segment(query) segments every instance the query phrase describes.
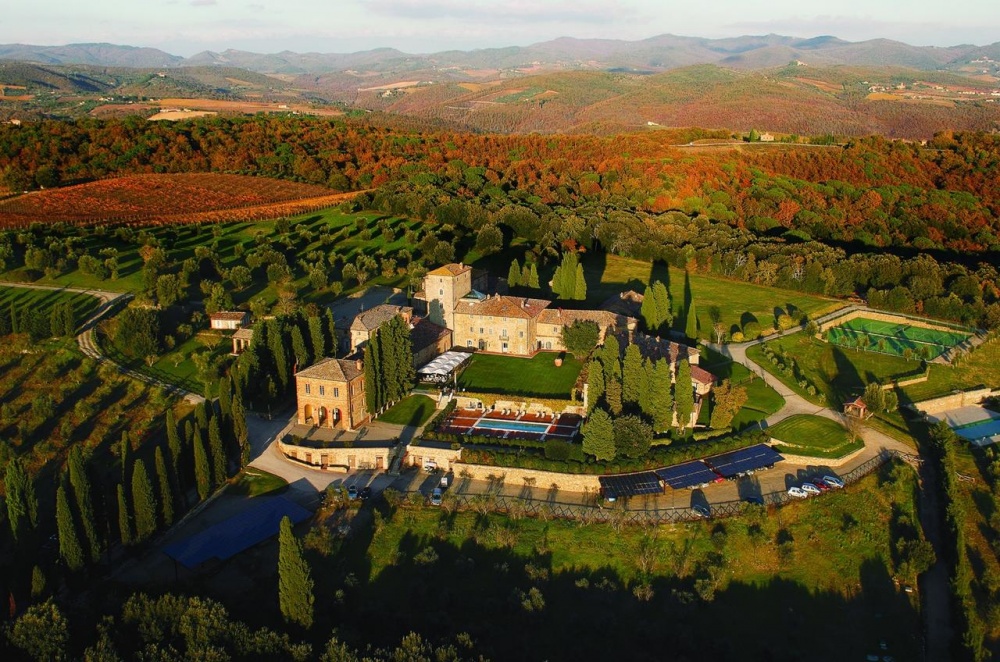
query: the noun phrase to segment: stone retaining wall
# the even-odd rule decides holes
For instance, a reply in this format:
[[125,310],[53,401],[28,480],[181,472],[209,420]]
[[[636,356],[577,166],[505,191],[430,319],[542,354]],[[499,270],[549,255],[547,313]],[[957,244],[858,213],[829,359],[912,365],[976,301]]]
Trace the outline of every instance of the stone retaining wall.
[[772,438],[771,441],[772,445],[777,444],[774,449],[781,454],[785,461],[793,464],[838,467],[842,466],[854,460],[857,456],[865,451],[864,447],[850,453],[840,458],[823,458],[808,456],[795,455],[784,452],[781,448],[781,442]]
[[503,476],[505,485],[511,487],[525,486],[525,479],[534,480],[533,487],[540,489],[550,489],[555,485],[558,490],[574,492],[593,492],[600,489],[600,484],[597,475],[557,473],[539,470],[461,463],[456,463],[452,467],[455,472],[456,480],[465,472],[469,473],[474,480],[488,481],[490,476],[498,477]]
[[288,458],[313,467],[334,471],[346,471],[358,469],[384,470],[388,469],[390,448],[386,447],[375,447],[357,448],[353,447],[315,448],[294,445],[278,440],[278,449]]
[[978,404],[985,399],[994,395],[1000,395],[1000,389],[996,390],[988,388],[984,388],[949,394],[949,395],[914,403],[912,407],[925,414],[933,414],[966,406]]

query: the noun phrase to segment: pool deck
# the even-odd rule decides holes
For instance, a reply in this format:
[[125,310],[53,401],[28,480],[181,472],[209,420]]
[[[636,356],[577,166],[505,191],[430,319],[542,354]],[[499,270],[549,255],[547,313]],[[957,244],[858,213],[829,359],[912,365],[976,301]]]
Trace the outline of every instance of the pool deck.
[[[582,417],[571,414],[544,414],[506,409],[500,410],[458,409],[450,416],[442,427],[440,431],[458,434],[472,434],[503,439],[545,440],[550,439],[571,439],[575,437],[582,422]],[[539,426],[539,431],[508,429],[502,429],[503,422],[532,424]],[[481,422],[489,422],[502,427],[480,427]]]

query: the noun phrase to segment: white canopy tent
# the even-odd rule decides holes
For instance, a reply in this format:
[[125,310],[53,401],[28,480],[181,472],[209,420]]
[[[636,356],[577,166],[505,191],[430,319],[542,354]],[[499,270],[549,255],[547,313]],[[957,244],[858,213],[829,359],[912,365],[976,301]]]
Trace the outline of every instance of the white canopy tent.
[[448,351],[438,356],[434,359],[417,370],[420,380],[441,383],[447,382],[459,367],[471,359],[472,354],[466,352]]

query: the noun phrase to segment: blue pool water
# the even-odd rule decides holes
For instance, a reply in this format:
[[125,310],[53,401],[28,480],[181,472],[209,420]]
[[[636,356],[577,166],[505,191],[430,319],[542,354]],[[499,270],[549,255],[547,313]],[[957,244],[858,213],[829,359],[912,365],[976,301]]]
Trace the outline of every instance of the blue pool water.
[[994,419],[970,425],[966,425],[956,429],[955,432],[965,439],[976,440],[985,437],[991,437],[995,435],[1000,435],[1000,419]]
[[484,429],[510,431],[516,431],[542,433],[546,432],[549,427],[550,423],[539,423],[515,421],[510,421],[486,419],[487,420],[481,420],[475,424],[476,428]]

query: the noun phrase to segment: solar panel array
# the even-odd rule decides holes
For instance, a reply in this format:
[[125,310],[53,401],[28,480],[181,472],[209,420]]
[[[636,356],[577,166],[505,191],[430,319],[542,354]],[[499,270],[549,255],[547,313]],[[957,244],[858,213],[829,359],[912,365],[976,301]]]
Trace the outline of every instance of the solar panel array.
[[599,477],[603,495],[607,498],[616,498],[634,496],[646,494],[655,494],[663,492],[659,477],[653,472],[641,472],[632,474],[613,476],[603,476]]
[[781,455],[765,444],[759,444],[750,447],[729,452],[705,459],[705,463],[713,469],[724,478],[730,478],[749,471],[754,471],[771,466],[784,459]]
[[680,489],[694,487],[719,480],[719,476],[700,460],[697,460],[659,469],[654,472],[673,489]]

